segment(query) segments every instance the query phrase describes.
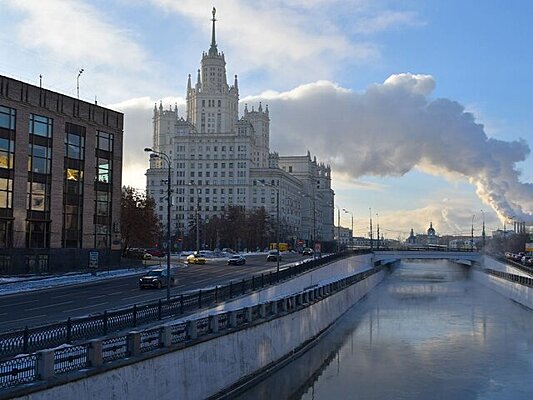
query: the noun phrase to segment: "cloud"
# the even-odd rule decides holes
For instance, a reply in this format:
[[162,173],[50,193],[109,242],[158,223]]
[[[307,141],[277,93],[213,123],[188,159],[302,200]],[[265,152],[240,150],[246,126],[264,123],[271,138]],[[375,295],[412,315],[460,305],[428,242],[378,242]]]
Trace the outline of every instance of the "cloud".
[[6,3],[22,13],[23,17],[17,28],[18,41],[25,46],[47,53],[53,58],[70,59],[74,63],[78,65],[85,63],[90,59],[92,63],[118,69],[132,69],[141,70],[146,68],[146,57],[142,49],[128,37],[131,34],[115,27],[111,22],[107,22],[103,14],[84,2],[75,0],[66,1],[62,0],[46,0],[46,6],[37,6],[34,0],[11,0]]
[[[400,26],[413,26],[418,16],[412,12],[390,11],[374,2],[372,7],[360,0],[308,1],[299,0],[285,1],[250,2],[242,0],[217,1],[217,41],[222,43],[226,53],[231,52],[232,64],[241,66],[241,73],[264,73],[274,82],[303,82],[321,77],[332,77],[344,63],[365,63],[380,59],[380,47],[369,38],[368,34]],[[192,0],[152,0],[152,4],[164,10],[185,16],[207,35],[212,26],[208,22],[209,16],[205,3]]]
[[78,0],[46,0],[43,4],[30,0],[2,0],[2,11],[9,15],[8,23],[0,26],[0,34],[10,38],[11,42],[0,46],[0,59],[5,57],[5,62],[10,62],[9,69],[16,72],[24,80],[31,82],[41,74],[43,75],[43,85],[47,88],[74,96],[76,95],[76,77],[80,68],[85,70],[80,79],[80,98],[93,100],[95,95],[100,100],[123,98],[150,91],[156,63],[149,57],[148,52],[137,43],[137,33],[120,27],[121,21],[112,21],[104,11],[98,9],[89,2]]
[[530,150],[525,140],[506,141],[488,138],[482,125],[476,122],[474,115],[466,111],[462,105],[449,99],[433,99],[429,97],[436,84],[431,76],[405,73],[391,76],[382,84],[372,84],[363,93],[356,93],[339,87],[335,84],[322,81],[297,87],[287,92],[279,93],[270,91],[263,96],[247,97],[246,102],[266,101],[270,107],[271,125],[271,148],[285,155],[302,152],[302,148],[309,149],[319,159],[330,163],[335,171],[349,175],[355,179],[365,175],[378,176],[401,176],[415,168],[450,179],[460,179],[468,181],[476,186],[478,196],[495,210],[502,219],[512,217],[527,221],[533,221],[533,184],[521,182],[516,164],[528,158]]

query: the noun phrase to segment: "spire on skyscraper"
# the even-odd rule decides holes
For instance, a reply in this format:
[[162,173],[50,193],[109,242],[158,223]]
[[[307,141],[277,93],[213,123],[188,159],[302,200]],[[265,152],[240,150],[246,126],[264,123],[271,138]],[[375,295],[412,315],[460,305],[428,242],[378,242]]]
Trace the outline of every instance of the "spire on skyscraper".
[[212,38],[211,45],[209,51],[209,55],[217,55],[218,53],[216,41],[215,36],[215,24],[216,20],[215,16],[216,12],[216,8],[214,7],[213,6],[212,15]]

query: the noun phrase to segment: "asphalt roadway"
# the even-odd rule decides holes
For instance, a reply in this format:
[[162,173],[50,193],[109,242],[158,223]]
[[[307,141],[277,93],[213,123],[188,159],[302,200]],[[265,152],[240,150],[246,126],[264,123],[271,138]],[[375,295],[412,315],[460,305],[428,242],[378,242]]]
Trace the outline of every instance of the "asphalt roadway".
[[[68,317],[78,317],[100,313],[104,311],[142,303],[166,297],[166,288],[158,289],[139,289],[138,280],[143,273],[141,271],[138,275],[113,278],[97,282],[71,285],[9,295],[0,296],[0,332],[8,331],[19,328],[36,326],[68,319]],[[246,265],[236,266],[229,266],[226,261],[207,260],[206,265],[193,265],[173,268],[178,284],[171,288],[171,296],[225,284],[276,270],[276,263],[266,261],[266,255],[253,255],[247,257]],[[280,267],[304,259],[300,254],[283,254]],[[162,265],[166,266],[163,258]]]

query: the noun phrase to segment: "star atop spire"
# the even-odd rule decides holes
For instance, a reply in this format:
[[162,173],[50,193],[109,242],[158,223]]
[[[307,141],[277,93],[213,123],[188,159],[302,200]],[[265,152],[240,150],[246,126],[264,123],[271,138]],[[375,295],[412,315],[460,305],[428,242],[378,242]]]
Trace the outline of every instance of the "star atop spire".
[[211,46],[209,50],[209,54],[212,55],[217,55],[218,53],[216,41],[215,36],[215,25],[216,19],[215,17],[216,13],[216,9],[217,8],[213,7],[212,14],[212,37]]

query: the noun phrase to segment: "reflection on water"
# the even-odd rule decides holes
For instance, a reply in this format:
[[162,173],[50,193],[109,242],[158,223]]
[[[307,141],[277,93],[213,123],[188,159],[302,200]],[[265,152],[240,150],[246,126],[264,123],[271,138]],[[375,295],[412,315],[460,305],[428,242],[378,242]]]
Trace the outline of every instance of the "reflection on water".
[[443,262],[404,262],[379,286],[341,319],[330,332],[312,349],[243,395],[238,399],[473,399],[533,399],[533,312],[468,279],[468,270],[462,266]]

